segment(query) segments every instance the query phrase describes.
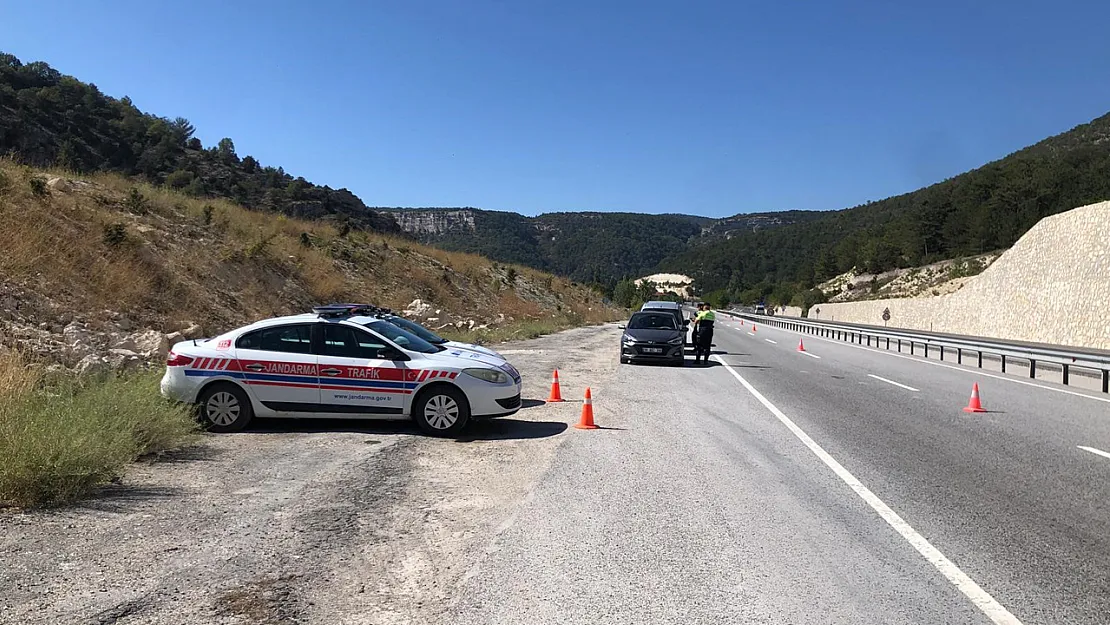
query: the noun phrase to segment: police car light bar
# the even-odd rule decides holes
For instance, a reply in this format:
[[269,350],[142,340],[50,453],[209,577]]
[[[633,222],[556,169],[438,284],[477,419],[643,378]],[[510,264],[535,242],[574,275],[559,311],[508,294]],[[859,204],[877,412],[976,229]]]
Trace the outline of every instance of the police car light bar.
[[389,314],[391,310],[367,304],[341,303],[334,303],[327,305],[313,307],[312,312],[322,317],[340,317],[360,315],[372,315]]

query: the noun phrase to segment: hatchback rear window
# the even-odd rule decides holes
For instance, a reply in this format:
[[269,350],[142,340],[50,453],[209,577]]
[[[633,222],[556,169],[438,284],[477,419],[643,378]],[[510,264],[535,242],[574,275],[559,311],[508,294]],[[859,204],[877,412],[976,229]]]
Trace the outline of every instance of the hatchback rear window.
[[628,329],[649,329],[672,330],[677,330],[678,328],[673,315],[660,313],[654,314],[641,314],[633,315],[628,325]]

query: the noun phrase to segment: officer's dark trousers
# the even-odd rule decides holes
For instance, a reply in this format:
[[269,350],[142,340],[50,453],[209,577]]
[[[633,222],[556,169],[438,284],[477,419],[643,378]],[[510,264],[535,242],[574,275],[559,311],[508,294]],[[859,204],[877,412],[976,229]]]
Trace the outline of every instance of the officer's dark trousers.
[[711,351],[713,336],[713,328],[711,327],[699,328],[695,345],[695,361],[699,358],[703,358],[707,361]]

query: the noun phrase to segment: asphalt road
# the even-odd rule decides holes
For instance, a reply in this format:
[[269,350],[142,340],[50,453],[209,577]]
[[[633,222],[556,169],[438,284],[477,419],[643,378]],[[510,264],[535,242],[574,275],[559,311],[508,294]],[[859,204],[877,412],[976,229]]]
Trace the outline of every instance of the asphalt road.
[[[717,364],[681,368],[624,366],[594,401],[599,431],[571,431],[551,466],[495,536],[460,588],[452,623],[819,623],[823,624],[1024,623],[1110,624],[1110,456],[1110,412],[1108,397],[1046,383],[1036,383],[805,336],[808,355],[797,352],[798,334],[761,326],[753,333],[731,320],[720,320],[716,333]],[[962,412],[977,380],[987,414]]]

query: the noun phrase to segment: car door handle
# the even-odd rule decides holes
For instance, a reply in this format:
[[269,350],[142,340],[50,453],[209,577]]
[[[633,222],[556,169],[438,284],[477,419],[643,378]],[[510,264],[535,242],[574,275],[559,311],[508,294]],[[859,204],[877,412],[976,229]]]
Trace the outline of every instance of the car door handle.
[[244,367],[244,368],[251,371],[262,371],[264,368],[264,366],[260,364],[251,364]]
[[332,376],[336,376],[343,372],[342,370],[334,368],[321,369],[321,372],[325,375]]

